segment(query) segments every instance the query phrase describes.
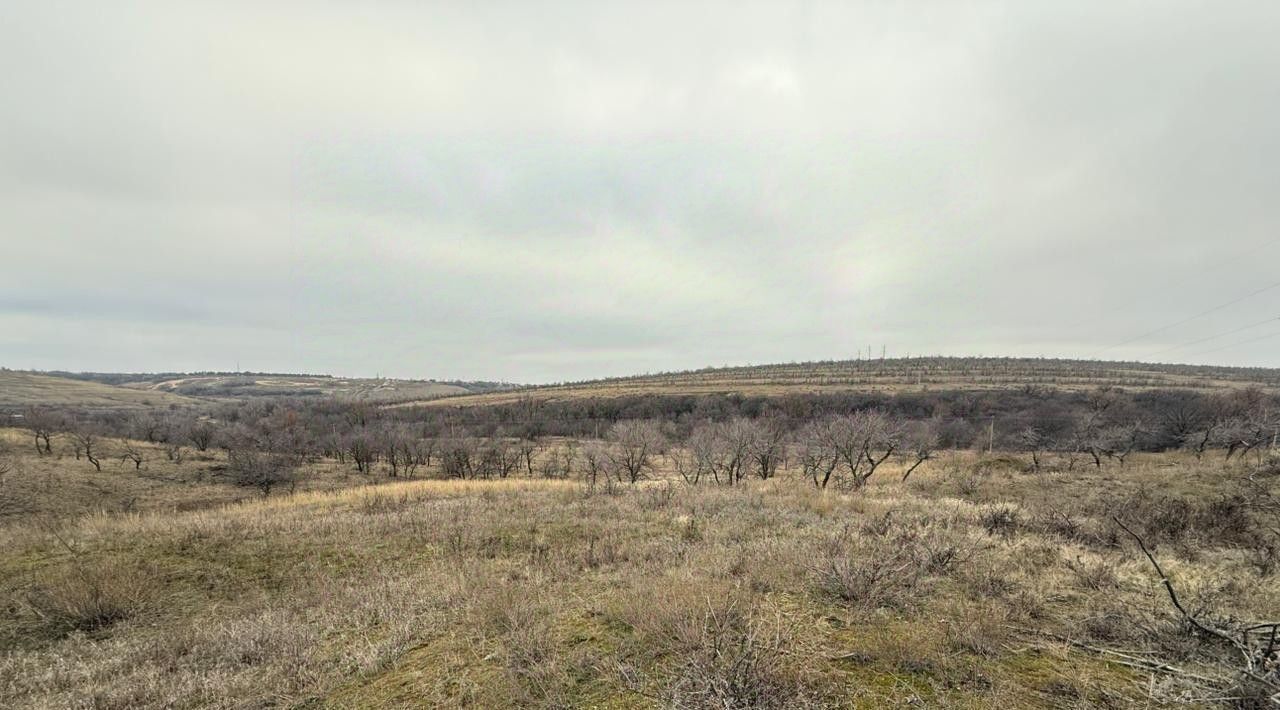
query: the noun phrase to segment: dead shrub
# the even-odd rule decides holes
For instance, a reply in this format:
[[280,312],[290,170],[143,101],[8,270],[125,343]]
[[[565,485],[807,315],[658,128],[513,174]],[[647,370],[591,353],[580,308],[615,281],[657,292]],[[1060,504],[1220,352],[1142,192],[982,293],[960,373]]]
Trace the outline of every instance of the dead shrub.
[[1099,641],[1114,642],[1125,638],[1132,633],[1132,621],[1128,615],[1119,610],[1107,608],[1096,608],[1093,613],[1081,619],[1079,623],[1082,630],[1088,637]]
[[1049,507],[1036,510],[1030,515],[1027,525],[1032,530],[1041,534],[1054,536],[1069,541],[1086,542],[1091,538],[1080,521],[1056,508]]
[[587,546],[582,555],[581,564],[582,569],[596,569],[602,566],[609,566],[617,564],[628,559],[617,536],[612,534],[599,535],[592,533],[587,539]]
[[788,640],[779,621],[754,618],[744,611],[741,601],[733,599],[726,603],[708,602],[701,611],[691,609],[678,629],[673,645],[678,655],[678,674],[666,690],[662,699],[669,708],[731,710],[796,708],[814,705],[814,700],[798,677],[787,669],[784,662]]
[[987,607],[973,606],[964,606],[954,610],[945,621],[945,637],[948,645],[954,650],[984,657],[994,657],[1003,649],[1003,645],[1009,634],[1007,626],[1009,620],[1005,615]]
[[1264,537],[1245,549],[1245,560],[1257,573],[1261,577],[1267,577],[1273,575],[1280,566],[1280,533],[1268,538]]
[[820,589],[844,601],[869,610],[882,607],[907,608],[926,595],[934,579],[949,574],[962,560],[967,560],[970,553],[954,533],[915,521],[895,524],[886,516],[861,527],[861,535],[851,535],[849,529],[827,541],[819,556],[819,562],[812,567]]
[[401,512],[408,509],[414,501],[411,496],[401,493],[374,491],[360,498],[356,509],[367,516],[386,515]]
[[1017,510],[1013,507],[1008,505],[998,505],[983,509],[980,515],[980,522],[989,535],[997,535],[1007,538],[1012,536],[1020,526],[1020,517]]
[[1208,500],[1194,500],[1154,493],[1147,489],[1141,489],[1122,504],[1125,519],[1134,521],[1135,530],[1150,544],[1176,544],[1197,540],[1216,544],[1249,547],[1258,539],[1259,527],[1249,514],[1253,502],[1242,492],[1230,492]]
[[526,589],[519,589],[512,586],[494,587],[487,584],[479,588],[487,590],[476,600],[472,615],[477,627],[497,648],[493,655],[502,660],[514,706],[525,707],[563,707],[562,698],[567,681],[566,671],[558,651],[552,610]]
[[974,599],[1003,599],[1018,591],[1018,585],[1011,577],[1010,566],[1015,563],[1007,558],[997,559],[985,557],[959,569],[956,576],[963,585],[967,588]]
[[1116,588],[1119,583],[1114,563],[1103,560],[1086,560],[1078,555],[1075,560],[1064,560],[1064,564],[1073,574],[1076,581],[1082,588],[1096,591]]
[[36,620],[52,634],[62,635],[76,631],[94,632],[135,616],[144,609],[148,576],[135,569],[126,567],[112,560],[98,560],[76,559],[69,563],[40,574],[26,593],[25,606]]
[[912,557],[904,551],[898,551],[886,556],[854,553],[828,556],[816,569],[819,587],[843,601],[868,609],[883,607],[903,608],[924,592],[920,587],[924,581]]
[[682,541],[686,543],[695,543],[703,541],[703,533],[696,517],[690,514],[685,521],[685,523],[681,528],[680,536]]
[[1025,467],[1024,462],[1015,456],[1007,455],[987,455],[973,463],[971,471],[978,474],[986,474],[998,471],[1021,472]]
[[670,507],[677,493],[677,487],[669,481],[663,481],[655,485],[644,488],[643,493],[639,498],[638,503],[642,509],[651,511],[666,509]]
[[568,707],[563,698],[567,680],[566,671],[557,652],[553,626],[545,619],[540,619],[532,623],[511,627],[505,635],[503,653],[504,665],[520,707]]

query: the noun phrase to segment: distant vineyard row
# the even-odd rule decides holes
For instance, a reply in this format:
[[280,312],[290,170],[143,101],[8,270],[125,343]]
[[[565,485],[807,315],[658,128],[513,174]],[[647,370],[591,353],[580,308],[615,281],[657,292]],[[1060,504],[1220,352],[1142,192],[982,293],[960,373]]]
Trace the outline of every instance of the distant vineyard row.
[[899,359],[813,362],[715,368],[560,383],[511,391],[445,398],[441,404],[495,403],[530,396],[541,398],[572,398],[643,394],[714,393],[773,394],[846,391],[891,392],[942,390],[985,390],[1035,387],[1078,391],[1109,387],[1138,390],[1175,389],[1218,391],[1252,386],[1270,390],[1280,389],[1280,369],[1147,364],[1143,363],[1001,358],[903,358]]

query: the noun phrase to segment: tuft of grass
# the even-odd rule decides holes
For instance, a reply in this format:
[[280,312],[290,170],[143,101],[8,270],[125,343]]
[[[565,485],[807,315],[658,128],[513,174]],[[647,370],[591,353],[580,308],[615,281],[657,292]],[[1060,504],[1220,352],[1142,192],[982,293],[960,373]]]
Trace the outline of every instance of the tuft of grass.
[[24,606],[34,624],[33,633],[37,630],[56,636],[64,636],[73,632],[96,632],[136,616],[146,608],[149,589],[147,576],[140,570],[111,559],[99,560],[76,559],[40,573],[25,594]]

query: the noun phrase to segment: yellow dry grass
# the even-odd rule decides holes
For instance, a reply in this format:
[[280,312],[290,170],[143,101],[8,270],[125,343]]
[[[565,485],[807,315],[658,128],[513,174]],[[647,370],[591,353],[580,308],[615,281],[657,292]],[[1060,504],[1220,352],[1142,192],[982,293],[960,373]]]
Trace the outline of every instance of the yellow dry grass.
[[164,392],[142,391],[99,383],[18,371],[0,369],[0,408],[10,408],[32,406],[71,406],[95,408],[138,408],[196,404],[197,400]]
[[7,707],[603,707],[883,707],[903,704],[948,707],[1087,707],[1161,704],[1191,690],[1058,640],[1073,637],[1097,646],[1162,648],[1197,673],[1217,673],[1212,659],[1174,650],[1190,642],[1166,608],[1151,572],[1132,548],[1107,541],[1110,513],[1143,514],[1153,491],[1187,503],[1192,526],[1179,538],[1153,536],[1160,557],[1188,600],[1240,618],[1280,617],[1276,571],[1256,569],[1250,548],[1196,513],[1231,491],[1252,465],[1173,455],[1135,457],[1129,466],[1029,474],[1009,456],[953,452],[921,469],[905,485],[888,469],[861,492],[816,491],[788,470],[781,478],[729,488],[662,480],[589,489],[576,481],[516,479],[485,481],[414,480],[339,488],[336,473],[319,471],[334,486],[183,511],[103,512],[14,521],[0,535],[0,705]]

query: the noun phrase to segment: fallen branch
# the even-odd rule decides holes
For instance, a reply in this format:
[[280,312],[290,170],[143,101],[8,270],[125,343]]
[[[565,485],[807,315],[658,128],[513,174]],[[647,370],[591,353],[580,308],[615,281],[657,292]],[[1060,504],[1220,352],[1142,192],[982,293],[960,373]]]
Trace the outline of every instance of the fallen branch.
[[1111,519],[1134,539],[1159,576],[1161,583],[1164,587],[1173,605],[1182,616],[1191,626],[1205,634],[1223,640],[1241,653],[1248,660],[1251,656],[1246,646],[1225,633],[1205,625],[1187,611],[1180,601],[1168,575],[1164,571],[1140,537],[1114,515]]

